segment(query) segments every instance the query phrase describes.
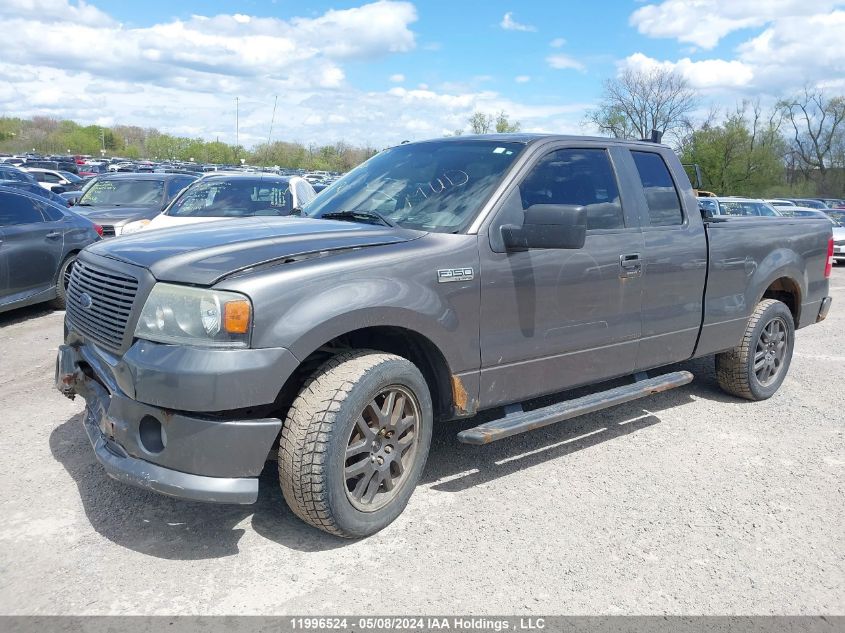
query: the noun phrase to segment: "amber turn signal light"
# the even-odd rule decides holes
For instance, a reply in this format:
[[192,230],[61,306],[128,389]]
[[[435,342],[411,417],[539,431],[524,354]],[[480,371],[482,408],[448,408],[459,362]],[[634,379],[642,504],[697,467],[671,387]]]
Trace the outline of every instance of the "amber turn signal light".
[[225,302],[224,309],[224,313],[223,324],[225,331],[231,334],[246,334],[248,331],[251,313],[251,309],[249,301],[243,300]]

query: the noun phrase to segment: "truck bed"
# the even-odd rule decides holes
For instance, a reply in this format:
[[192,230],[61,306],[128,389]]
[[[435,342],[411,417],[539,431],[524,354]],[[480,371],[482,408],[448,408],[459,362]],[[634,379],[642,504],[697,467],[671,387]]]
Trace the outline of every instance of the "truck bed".
[[[789,284],[800,299],[790,306],[798,329],[814,323],[822,300],[828,293],[828,281],[824,276],[828,244],[833,229],[828,221],[803,218],[766,218],[722,217],[705,221],[708,249],[708,266],[701,331],[694,356],[702,356],[729,349],[739,343],[752,310],[772,285],[777,293],[779,284]],[[787,274],[793,281],[787,281]]]

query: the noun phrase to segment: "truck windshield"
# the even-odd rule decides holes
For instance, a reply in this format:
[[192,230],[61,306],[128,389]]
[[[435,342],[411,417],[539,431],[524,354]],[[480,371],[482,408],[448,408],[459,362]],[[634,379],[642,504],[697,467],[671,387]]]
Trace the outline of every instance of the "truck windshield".
[[401,227],[434,232],[457,232],[470,223],[516,157],[525,147],[524,143],[492,140],[467,140],[463,141],[436,141],[402,145],[383,151],[349,173],[325,190],[304,209],[304,215],[316,218],[328,216],[349,218],[352,222],[374,213]]

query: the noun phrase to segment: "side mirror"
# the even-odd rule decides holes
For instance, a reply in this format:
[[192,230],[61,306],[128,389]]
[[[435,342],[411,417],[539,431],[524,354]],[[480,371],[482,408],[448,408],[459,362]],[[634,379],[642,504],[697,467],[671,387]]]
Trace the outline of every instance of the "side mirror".
[[519,251],[536,248],[557,249],[581,249],[585,244],[587,224],[587,210],[584,206],[538,204],[527,208],[524,213],[524,222],[522,226],[506,225],[501,227],[503,241],[507,251]]

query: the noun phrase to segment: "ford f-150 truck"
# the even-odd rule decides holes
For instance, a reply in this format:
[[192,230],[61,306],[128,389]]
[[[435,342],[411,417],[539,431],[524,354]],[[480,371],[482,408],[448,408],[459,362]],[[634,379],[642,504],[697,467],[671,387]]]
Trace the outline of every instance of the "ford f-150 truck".
[[[714,356],[720,385],[730,394],[755,401],[773,396],[787,375],[797,329],[824,320],[829,308],[828,279],[833,258],[830,222],[784,218],[702,218],[689,181],[674,152],[661,144],[594,138],[523,134],[462,137],[407,144],[385,150],[337,181],[294,217],[252,217],[143,233],[95,244],[81,252],[68,287],[64,342],[57,356],[56,384],[67,395],[82,394],[87,404],[84,424],[99,462],[118,480],[190,500],[254,503],[264,462],[276,454],[283,497],[299,517],[322,530],[345,537],[367,536],[391,523],[405,507],[427,460],[433,424],[490,410],[484,423],[458,433],[464,443],[481,444],[688,383],[693,376],[684,370],[658,374],[651,370],[696,357]],[[540,408],[523,408],[527,399],[611,380],[617,385]]]

